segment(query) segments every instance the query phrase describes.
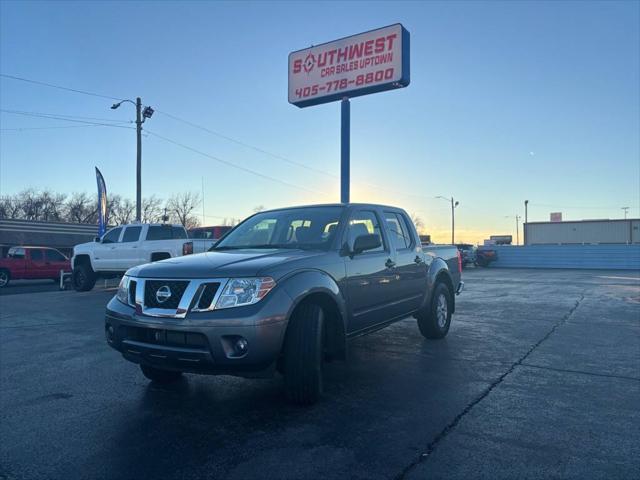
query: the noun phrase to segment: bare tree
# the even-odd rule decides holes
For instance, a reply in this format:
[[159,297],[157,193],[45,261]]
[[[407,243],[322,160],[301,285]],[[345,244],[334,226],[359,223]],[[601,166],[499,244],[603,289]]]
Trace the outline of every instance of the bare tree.
[[135,205],[131,199],[127,198],[122,199],[119,195],[114,196],[112,205],[109,211],[109,222],[120,225],[131,223],[135,217]]
[[264,205],[259,205],[255,207],[254,207],[253,211],[254,213],[258,213],[265,210],[265,209]]
[[54,193],[46,190],[40,194],[40,201],[42,206],[41,219],[47,221],[64,221],[64,213],[66,194]]
[[22,218],[22,213],[21,204],[15,196],[6,196],[4,197],[0,197],[0,218],[5,219],[18,219]]
[[96,223],[97,219],[97,202],[95,202],[84,192],[79,193],[75,191],[67,202],[66,207],[66,216],[68,221],[78,223]]
[[168,200],[167,205],[167,209],[174,220],[180,223],[187,228],[192,228],[199,225],[200,222],[196,216],[192,214],[194,211],[201,203],[199,194],[191,192],[187,192],[175,195]]
[[141,211],[141,221],[144,223],[156,223],[161,220],[163,215],[163,211],[161,207],[162,200],[158,198],[154,195],[145,198],[142,200]]

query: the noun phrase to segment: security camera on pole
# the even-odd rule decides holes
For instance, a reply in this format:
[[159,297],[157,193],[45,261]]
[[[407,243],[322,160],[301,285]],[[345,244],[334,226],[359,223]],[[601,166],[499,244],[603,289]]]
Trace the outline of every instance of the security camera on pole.
[[137,97],[136,102],[126,99],[112,105],[111,109],[116,110],[123,102],[128,102],[134,104],[136,107],[136,127],[137,149],[136,178],[136,221],[141,222],[141,169],[142,147],[142,140],[141,135],[142,129],[142,125],[147,118],[151,118],[154,112],[153,108],[148,106],[142,109],[142,102],[140,97]]

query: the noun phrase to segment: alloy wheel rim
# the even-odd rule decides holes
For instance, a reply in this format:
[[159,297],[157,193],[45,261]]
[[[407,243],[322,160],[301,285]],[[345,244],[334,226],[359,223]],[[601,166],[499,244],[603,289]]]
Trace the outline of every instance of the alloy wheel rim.
[[438,326],[442,329],[445,327],[447,319],[448,313],[448,309],[447,300],[444,294],[440,294],[438,297],[437,308],[437,320]]
[[4,286],[7,284],[8,278],[7,273],[5,272],[0,272],[0,286]]

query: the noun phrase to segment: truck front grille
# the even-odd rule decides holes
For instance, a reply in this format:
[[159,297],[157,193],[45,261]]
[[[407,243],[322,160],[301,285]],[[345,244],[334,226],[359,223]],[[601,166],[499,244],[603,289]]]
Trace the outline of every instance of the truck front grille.
[[174,347],[208,348],[208,342],[206,338],[202,333],[175,331],[160,329],[152,329],[139,327],[125,326],[119,326],[119,333],[123,340],[130,340],[150,344]]
[[187,287],[189,283],[188,281],[162,280],[148,280],[145,282],[144,303],[145,307],[149,308],[170,309],[177,309]]
[[213,300],[220,285],[219,283],[208,283],[205,284],[197,306],[198,309],[203,310],[208,309],[211,305]]

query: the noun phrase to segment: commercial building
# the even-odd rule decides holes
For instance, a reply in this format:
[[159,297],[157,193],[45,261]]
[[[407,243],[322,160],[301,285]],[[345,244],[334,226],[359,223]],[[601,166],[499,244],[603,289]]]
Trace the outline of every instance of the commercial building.
[[1,219],[0,224],[0,257],[5,257],[9,248],[13,246],[30,245],[53,247],[70,256],[74,246],[80,243],[92,241],[99,231],[97,225],[56,222],[48,222],[25,220],[15,220]]
[[625,220],[594,220],[547,222],[530,222],[524,224],[524,245],[545,245],[620,244],[640,244],[640,219],[627,219]]

